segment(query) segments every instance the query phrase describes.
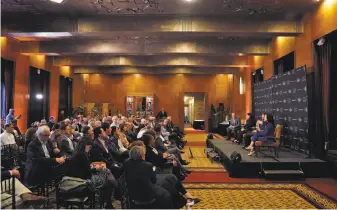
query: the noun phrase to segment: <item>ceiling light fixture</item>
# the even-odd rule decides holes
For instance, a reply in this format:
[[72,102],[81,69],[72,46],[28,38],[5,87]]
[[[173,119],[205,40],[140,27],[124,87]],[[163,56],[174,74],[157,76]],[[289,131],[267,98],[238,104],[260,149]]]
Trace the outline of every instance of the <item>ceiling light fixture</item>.
[[187,2],[192,2],[192,0],[184,0]]
[[60,4],[65,2],[67,0],[49,0],[52,2],[59,3]]

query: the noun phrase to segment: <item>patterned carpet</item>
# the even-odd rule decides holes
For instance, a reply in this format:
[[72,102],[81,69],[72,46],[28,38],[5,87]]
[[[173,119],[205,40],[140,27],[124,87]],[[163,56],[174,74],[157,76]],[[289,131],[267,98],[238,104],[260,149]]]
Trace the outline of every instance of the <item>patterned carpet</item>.
[[[191,162],[187,167],[188,168],[194,172],[225,172],[225,171],[224,167],[220,164],[215,162],[212,163],[209,158],[208,159],[204,151],[205,147],[194,146],[188,147],[190,146],[186,146],[184,149],[185,153],[183,154],[182,155],[183,159],[187,160]],[[191,153],[193,154],[193,158],[191,157]]]
[[[192,162],[188,166],[193,172],[184,182],[184,186],[195,196],[203,200],[192,208],[196,209],[229,209],[233,208],[238,209],[316,209],[337,209],[337,204],[335,200],[328,197],[304,183],[263,183],[264,180],[254,180],[255,184],[249,179],[237,180],[230,178],[221,164],[212,162],[207,158],[204,152],[207,134],[205,133],[188,133],[185,137],[188,143],[184,150],[183,158]],[[191,149],[194,158],[190,158],[191,155],[189,149]],[[214,136],[217,138],[221,138],[221,136]]]
[[318,208],[331,209],[337,209],[337,203],[319,192],[304,184],[277,184],[279,183],[271,184],[229,184],[219,183],[213,184],[193,183],[183,184],[188,190],[190,192],[197,197],[201,198],[205,202],[200,202],[192,207],[196,209],[233,209],[231,208],[240,209],[314,209]]

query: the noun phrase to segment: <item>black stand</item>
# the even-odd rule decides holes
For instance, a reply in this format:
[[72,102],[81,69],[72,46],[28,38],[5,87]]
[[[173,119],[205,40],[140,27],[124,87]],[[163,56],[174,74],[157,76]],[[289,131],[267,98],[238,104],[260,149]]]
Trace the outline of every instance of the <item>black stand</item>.
[[188,158],[193,159],[194,158],[191,148],[189,146],[189,149],[190,157]]

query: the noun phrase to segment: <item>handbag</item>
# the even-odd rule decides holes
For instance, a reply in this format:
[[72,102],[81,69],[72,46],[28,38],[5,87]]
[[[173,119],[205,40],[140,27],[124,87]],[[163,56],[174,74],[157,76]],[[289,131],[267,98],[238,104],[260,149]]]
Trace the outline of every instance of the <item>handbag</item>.
[[80,178],[65,176],[65,178],[64,176],[59,184],[59,189],[61,193],[72,193],[70,194],[76,193],[80,193],[84,191],[86,189],[90,188],[90,183],[86,180]]
[[102,171],[98,171],[92,174],[90,182],[91,186],[96,189],[99,188],[99,189],[103,188],[106,184],[108,180],[109,169],[104,168]]

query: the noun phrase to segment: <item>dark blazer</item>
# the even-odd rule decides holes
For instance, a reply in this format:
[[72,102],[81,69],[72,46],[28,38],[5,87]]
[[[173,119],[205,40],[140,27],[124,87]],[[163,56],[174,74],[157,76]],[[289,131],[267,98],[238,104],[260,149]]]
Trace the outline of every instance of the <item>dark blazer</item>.
[[55,124],[55,123],[49,121],[47,125],[51,130]]
[[128,151],[122,152],[120,152],[116,145],[115,136],[112,136],[107,143],[108,150],[114,160],[119,162],[122,163],[129,157],[129,153]]
[[247,120],[245,125],[244,126],[245,129],[248,130],[253,127],[255,127],[256,123],[256,120],[254,118],[250,118],[252,119]]
[[78,153],[72,157],[68,165],[67,172],[67,176],[75,177],[83,179],[89,179],[91,178],[91,174],[96,171],[95,169],[91,169],[90,166],[90,162],[88,157],[86,153]]
[[151,163],[155,166],[161,168],[163,168],[165,163],[167,162],[167,160],[163,158],[163,157],[158,154],[157,154],[154,152],[152,147],[148,146],[146,146],[146,153],[145,157],[146,161],[150,162]]
[[36,135],[35,134],[37,130],[36,128],[32,128],[32,127],[28,129],[25,134],[25,143],[24,148],[25,152],[27,152],[27,148],[30,142],[35,138],[36,138]]
[[74,150],[71,150],[69,142],[66,136],[62,136],[62,138],[58,143],[58,148],[60,149],[62,157],[63,156],[71,157],[70,156],[72,155],[73,151]]
[[65,115],[63,115],[59,113],[58,118],[58,122],[60,122],[66,119]]
[[50,158],[45,157],[41,142],[36,138],[32,140],[28,146],[27,151],[27,156],[25,166],[25,183],[28,185],[34,185],[38,184],[42,181],[43,181],[51,175],[50,173],[53,165],[57,164],[56,159],[57,155],[53,153],[53,146],[52,142],[48,141],[47,144],[47,148],[49,152]]
[[162,153],[168,150],[168,149],[164,144],[164,143],[160,137],[158,135],[155,140],[155,148],[159,151],[157,152]]
[[[115,162],[111,154],[106,151],[101,142],[97,139],[94,142],[92,147],[90,151],[90,161],[93,162],[105,162],[107,166],[107,168],[112,168],[110,167],[114,166]],[[108,152],[109,150],[108,146],[107,144]]]
[[163,118],[168,116],[166,111],[164,111],[164,114],[161,110],[157,115],[156,118],[159,119]]
[[5,171],[1,171],[1,181],[9,179],[12,177],[9,171],[7,170]]
[[153,169],[153,164],[146,161],[129,159],[124,163],[124,168],[126,181],[129,195],[132,200],[141,201],[150,201],[156,197],[157,188],[161,188],[156,184],[156,175]]

